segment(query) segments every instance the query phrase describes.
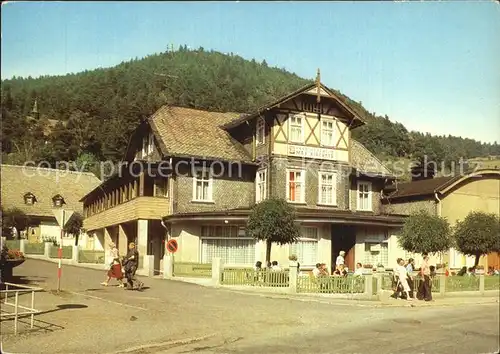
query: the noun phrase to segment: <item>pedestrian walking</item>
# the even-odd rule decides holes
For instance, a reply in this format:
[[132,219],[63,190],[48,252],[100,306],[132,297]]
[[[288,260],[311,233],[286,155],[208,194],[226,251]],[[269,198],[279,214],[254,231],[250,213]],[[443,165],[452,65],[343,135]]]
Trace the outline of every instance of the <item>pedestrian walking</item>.
[[408,277],[407,270],[404,266],[405,261],[401,258],[398,258],[397,261],[398,265],[396,268],[396,272],[398,280],[402,287],[402,293],[403,291],[406,295],[406,300],[411,301],[412,299],[410,296],[410,287],[408,283]]
[[415,269],[415,262],[413,258],[409,258],[408,262],[406,266],[407,277],[407,281],[410,288],[410,296],[415,299],[415,290],[413,273]]
[[125,276],[127,280],[127,287],[126,289],[130,290],[134,290],[134,281],[138,282],[137,283],[137,290],[141,290],[144,284],[140,281],[135,278],[135,274],[138,267],[139,258],[139,254],[135,246],[134,242],[129,243],[129,251],[124,259],[123,264],[125,271]]
[[422,278],[419,287],[417,297],[419,300],[432,301],[431,286],[431,272],[429,262],[429,257],[427,253],[423,253],[423,262],[421,266],[420,274]]
[[111,259],[110,268],[107,273],[107,277],[106,281],[102,282],[101,285],[108,286],[110,279],[115,278],[118,282],[120,287],[124,287],[123,280],[122,282],[123,277],[122,270],[120,262],[120,258],[118,250],[114,242],[110,242],[109,245],[110,249],[109,253]]

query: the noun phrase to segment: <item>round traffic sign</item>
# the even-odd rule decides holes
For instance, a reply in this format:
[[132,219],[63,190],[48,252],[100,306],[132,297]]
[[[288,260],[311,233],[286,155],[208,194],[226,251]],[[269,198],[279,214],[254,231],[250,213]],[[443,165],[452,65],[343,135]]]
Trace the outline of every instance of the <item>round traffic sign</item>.
[[173,253],[175,253],[178,249],[178,244],[176,240],[174,239],[172,239],[168,241],[166,247],[168,252]]

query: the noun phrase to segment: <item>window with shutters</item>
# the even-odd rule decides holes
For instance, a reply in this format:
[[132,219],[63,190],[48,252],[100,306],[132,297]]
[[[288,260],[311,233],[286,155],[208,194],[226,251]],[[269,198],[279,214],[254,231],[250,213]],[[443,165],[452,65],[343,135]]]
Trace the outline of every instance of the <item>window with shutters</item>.
[[319,175],[319,191],[318,204],[329,205],[337,205],[336,198],[336,191],[337,177],[336,173],[332,173],[320,172]]
[[243,226],[212,225],[202,226],[201,233],[201,263],[211,263],[214,257],[220,257],[226,265],[253,266],[255,262],[255,249],[256,243],[255,238],[247,237]]
[[306,267],[314,267],[317,262],[318,264],[318,228],[314,227],[301,227],[301,236],[298,242],[290,245],[290,255],[296,255],[301,268]]
[[287,182],[286,180],[287,185],[286,196],[288,201],[291,202],[304,203],[305,199],[305,171],[301,170],[287,170]]

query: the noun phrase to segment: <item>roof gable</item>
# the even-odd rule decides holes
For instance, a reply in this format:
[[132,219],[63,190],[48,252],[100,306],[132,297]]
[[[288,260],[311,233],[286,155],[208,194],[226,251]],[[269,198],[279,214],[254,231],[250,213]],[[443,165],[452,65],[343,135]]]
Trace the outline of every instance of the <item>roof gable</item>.
[[[1,164],[1,189],[2,207],[5,209],[13,207],[17,207],[29,215],[36,216],[53,217],[52,209],[54,208],[53,199],[59,195],[63,198],[67,208],[78,212],[82,212],[84,206],[78,200],[100,184],[100,180],[92,173],[61,170],[23,166],[5,165]],[[25,204],[24,196],[31,194],[37,199],[33,205]]]
[[370,176],[391,177],[393,176],[393,172],[388,169],[376,156],[363,145],[355,139],[351,139],[351,165],[359,172],[366,175]]
[[324,85],[320,83],[319,86],[315,83],[311,83],[277,100],[263,106],[249,114],[227,123],[222,127],[225,129],[232,129],[262,114],[263,112],[279,106],[281,104],[303,94],[317,96],[319,87],[320,95],[322,97],[326,97],[335,101],[351,118],[350,128],[354,128],[365,124],[361,117],[352,109],[337,95],[331,90]]

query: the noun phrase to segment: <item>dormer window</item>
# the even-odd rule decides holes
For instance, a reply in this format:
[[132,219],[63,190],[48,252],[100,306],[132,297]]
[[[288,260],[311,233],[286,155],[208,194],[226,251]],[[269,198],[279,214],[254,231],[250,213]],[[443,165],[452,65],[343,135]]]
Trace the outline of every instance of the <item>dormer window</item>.
[[55,207],[62,207],[65,203],[64,198],[60,195],[58,194],[52,198],[54,208]]
[[36,200],[36,197],[31,193],[29,192],[24,195],[24,200],[25,204],[30,205],[31,205],[35,204]]

